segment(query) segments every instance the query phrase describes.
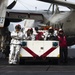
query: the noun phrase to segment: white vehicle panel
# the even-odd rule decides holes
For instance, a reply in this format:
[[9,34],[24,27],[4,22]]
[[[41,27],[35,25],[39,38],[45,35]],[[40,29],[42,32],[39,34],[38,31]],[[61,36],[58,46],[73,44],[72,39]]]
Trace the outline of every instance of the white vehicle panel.
[[[26,41],[27,44],[24,48],[24,45],[21,49],[20,53],[21,57],[32,57],[36,56],[41,57],[58,57],[60,53],[59,49],[60,51],[59,47],[60,49],[59,44],[59,42],[57,41]],[[53,46],[53,43],[56,43],[57,45],[58,46]]]

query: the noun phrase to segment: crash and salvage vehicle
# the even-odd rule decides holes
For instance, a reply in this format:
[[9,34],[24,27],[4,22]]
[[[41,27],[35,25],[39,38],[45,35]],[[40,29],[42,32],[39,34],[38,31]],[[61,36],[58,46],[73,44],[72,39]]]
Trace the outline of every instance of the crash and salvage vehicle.
[[59,41],[53,41],[55,40],[51,41],[42,41],[38,40],[40,41],[28,41],[22,42],[20,53],[20,62],[19,60],[20,64],[23,64],[24,61],[30,60],[30,59],[35,61],[36,60],[44,60],[44,62],[47,58],[47,60],[54,59],[59,59],[60,57],[60,52]]

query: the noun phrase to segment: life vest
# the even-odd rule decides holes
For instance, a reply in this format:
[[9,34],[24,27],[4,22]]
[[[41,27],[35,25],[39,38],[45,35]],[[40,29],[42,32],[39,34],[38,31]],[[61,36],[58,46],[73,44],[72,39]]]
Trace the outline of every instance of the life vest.
[[55,34],[50,34],[50,32],[47,36],[46,40],[55,40],[57,38],[53,35]]
[[66,47],[67,45],[66,37],[64,36],[60,37],[62,36],[58,36],[59,43],[60,47]]
[[43,33],[42,32],[38,32],[36,36],[35,35],[35,40],[42,40],[42,37]]

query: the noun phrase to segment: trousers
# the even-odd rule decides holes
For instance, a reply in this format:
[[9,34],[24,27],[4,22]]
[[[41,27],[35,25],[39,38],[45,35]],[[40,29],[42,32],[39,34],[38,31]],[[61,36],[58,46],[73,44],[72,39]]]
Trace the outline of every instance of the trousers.
[[65,62],[64,63],[68,62],[68,48],[66,47],[62,48],[64,47],[60,47],[60,58],[61,62]]
[[9,64],[13,63],[13,64],[17,62],[19,55],[21,47],[20,45],[12,45],[14,44],[10,45],[10,49],[9,60]]

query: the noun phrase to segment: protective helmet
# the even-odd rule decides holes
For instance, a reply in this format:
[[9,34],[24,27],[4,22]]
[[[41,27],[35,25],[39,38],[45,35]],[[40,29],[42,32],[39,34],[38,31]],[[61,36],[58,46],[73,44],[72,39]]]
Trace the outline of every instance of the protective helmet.
[[62,30],[60,27],[59,32],[63,32],[63,28]]
[[15,26],[15,29],[21,29],[21,25],[19,24]]
[[35,30],[38,31],[38,27],[35,27]]
[[53,27],[49,27],[49,29],[53,29]]
[[50,27],[48,31],[49,33],[53,33],[54,31],[53,27]]

